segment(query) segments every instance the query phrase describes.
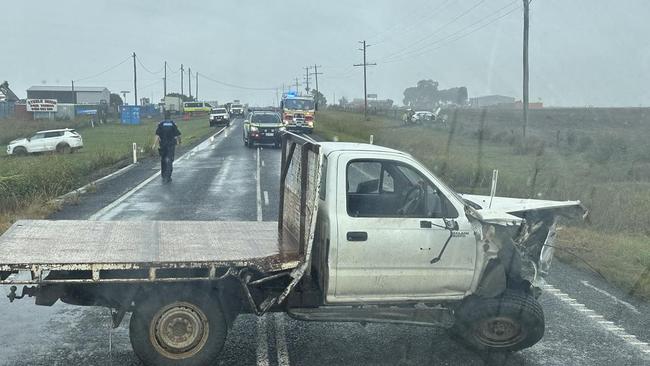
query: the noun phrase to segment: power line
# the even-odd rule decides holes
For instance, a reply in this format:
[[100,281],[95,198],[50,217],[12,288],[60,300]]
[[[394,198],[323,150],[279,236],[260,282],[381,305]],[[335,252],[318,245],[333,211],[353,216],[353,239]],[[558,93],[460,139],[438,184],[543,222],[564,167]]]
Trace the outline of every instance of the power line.
[[[499,15],[493,19],[489,19],[495,14],[517,2],[518,1],[513,1],[513,2],[482,19],[467,26],[455,32],[437,40],[419,49],[410,51],[398,57],[393,57],[385,60],[384,63],[392,63],[420,57],[435,50],[437,50],[451,43],[468,36],[494,23],[520,9],[520,7],[516,6],[505,13]],[[487,20],[488,22],[463,34],[467,30],[478,24],[485,22]],[[439,47],[430,47],[440,43]]]
[[156,72],[153,72],[146,67],[142,62],[140,58],[141,57],[136,57],[137,61],[144,70],[153,75],[159,75],[162,71],[163,73],[163,68],[162,68]]
[[233,84],[225,82],[212,78],[205,74],[201,73],[201,77],[212,82],[225,86],[238,89],[251,90],[274,90],[278,88],[279,87],[251,87]]
[[452,24],[461,18],[465,16],[482,4],[485,0],[479,0],[475,4],[458,15],[446,23],[439,27],[429,34],[423,37],[395,52],[387,56],[382,59],[383,60],[398,56],[406,52],[412,51],[411,48],[412,48],[436,35],[441,30]]
[[[420,15],[419,19],[404,26],[403,24],[397,23],[388,29],[379,33],[380,34],[389,34],[385,37],[381,38],[377,41],[373,42],[375,45],[383,43],[395,37],[396,34],[401,33],[407,33],[409,32],[428,20],[430,20],[432,15],[439,14],[439,11],[448,5],[451,0],[446,0],[433,10],[430,10],[434,7],[430,6],[428,9],[421,11],[416,11],[415,13]],[[390,29],[399,29],[402,25],[404,28],[400,31],[396,31],[394,32]]]
[[131,56],[128,56],[123,60],[116,64],[108,68],[103,71],[93,75],[82,78],[76,79],[77,82],[86,80],[94,78],[102,75],[108,72],[113,70],[118,67],[130,60]]

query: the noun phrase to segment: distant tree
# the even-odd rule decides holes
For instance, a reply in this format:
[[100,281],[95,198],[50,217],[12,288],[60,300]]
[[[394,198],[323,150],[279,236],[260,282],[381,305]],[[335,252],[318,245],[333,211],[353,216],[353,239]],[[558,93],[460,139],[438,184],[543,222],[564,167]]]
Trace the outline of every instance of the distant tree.
[[339,99],[339,105],[340,107],[344,107],[348,105],[349,103],[349,102],[345,96],[344,96]]
[[111,93],[110,96],[109,104],[112,106],[119,106],[123,105],[123,101],[119,94],[113,93]]
[[183,102],[187,102],[194,101],[195,99],[194,97],[190,97],[186,95],[178,93],[168,93],[167,96],[176,97],[180,97]]
[[318,106],[318,108],[323,108],[327,106],[327,100],[323,94],[313,89],[311,92],[312,95]]
[[403,103],[408,106],[418,108],[429,109],[440,103],[452,103],[460,105],[466,104],[468,96],[467,87],[457,87],[441,90],[438,89],[439,83],[430,79],[427,80],[420,80],[415,87],[410,87],[405,89]]

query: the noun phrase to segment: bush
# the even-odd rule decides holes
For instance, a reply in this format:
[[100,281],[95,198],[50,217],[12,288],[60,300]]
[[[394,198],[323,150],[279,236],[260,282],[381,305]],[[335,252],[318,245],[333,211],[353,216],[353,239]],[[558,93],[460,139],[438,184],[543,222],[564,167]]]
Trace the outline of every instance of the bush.
[[581,152],[586,152],[589,147],[593,145],[593,140],[590,136],[586,135],[582,135],[578,140],[577,146],[576,147],[576,151]]
[[517,142],[513,144],[513,150],[512,150],[515,155],[523,155],[534,154],[540,156],[544,154],[545,148],[545,142],[540,139],[536,137],[528,137],[524,139],[520,138]]

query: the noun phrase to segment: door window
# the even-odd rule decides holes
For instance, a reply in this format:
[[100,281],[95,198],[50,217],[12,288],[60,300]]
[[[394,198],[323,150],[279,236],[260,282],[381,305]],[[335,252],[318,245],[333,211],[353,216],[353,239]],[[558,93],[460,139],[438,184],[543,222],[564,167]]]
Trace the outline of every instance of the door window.
[[346,187],[347,193],[347,211],[350,216],[357,217],[411,217],[434,218],[458,218],[458,213],[450,202],[432,183],[413,168],[400,162],[385,160],[356,160],[349,163],[347,167]]

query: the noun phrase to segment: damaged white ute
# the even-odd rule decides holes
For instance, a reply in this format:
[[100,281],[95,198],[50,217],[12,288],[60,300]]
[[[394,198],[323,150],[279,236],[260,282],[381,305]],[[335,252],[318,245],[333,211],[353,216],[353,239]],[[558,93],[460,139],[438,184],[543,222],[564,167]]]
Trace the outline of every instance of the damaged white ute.
[[[118,326],[127,312],[134,312],[130,319],[130,336],[134,351],[146,365],[207,365],[215,363],[236,316],[245,313],[283,312],[296,319],[311,321],[381,322],[446,327],[478,351],[515,351],[534,345],[543,337],[545,326],[543,309],[538,301],[543,279],[550,269],[558,217],[583,217],[587,212],[579,201],[555,202],[457,194],[407,153],[373,145],[331,142],[318,144],[287,132],[283,137],[280,189],[279,222],[69,221],[19,221],[0,238],[0,284],[27,284],[19,295],[13,285],[10,300],[33,295],[39,305],[51,305],[60,299],[68,304],[111,307],[114,326]],[[15,276],[19,272],[31,272],[24,276]]]

